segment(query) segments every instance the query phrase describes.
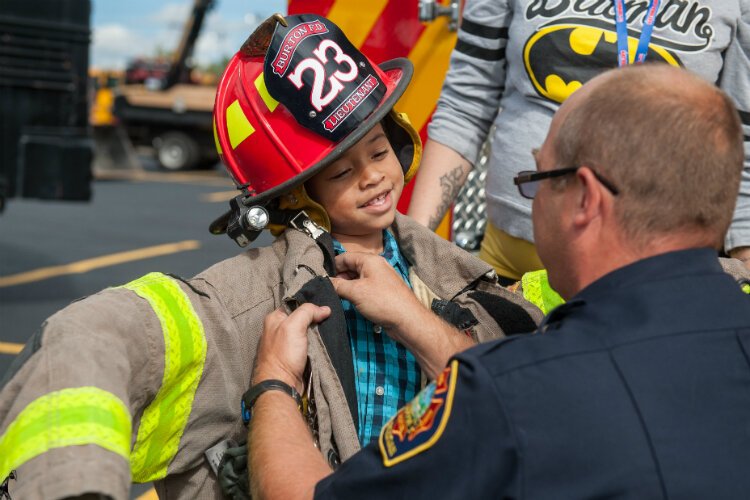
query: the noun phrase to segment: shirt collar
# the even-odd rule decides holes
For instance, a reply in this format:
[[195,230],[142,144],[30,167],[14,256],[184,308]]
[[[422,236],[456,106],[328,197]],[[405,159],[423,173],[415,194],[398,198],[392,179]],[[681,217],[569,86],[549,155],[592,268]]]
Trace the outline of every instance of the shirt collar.
[[[702,289],[686,288],[679,278],[701,276],[705,282],[711,274],[724,279],[724,273],[718,260],[716,251],[707,247],[669,252],[640,260],[615,270],[593,282],[565,303],[550,311],[541,324],[539,331],[559,328],[563,319],[585,313],[590,324],[608,325],[609,338],[639,338],[652,335],[654,331],[663,331],[685,320],[688,314],[699,314],[689,322],[697,329],[704,327],[703,323],[708,322],[716,327],[717,319],[700,317],[700,312],[691,310],[685,311],[680,307],[664,308],[663,303],[685,304],[695,301],[711,302],[711,297],[698,298],[705,293],[714,293],[718,288],[708,287],[706,292]],[[653,313],[649,308],[653,304],[659,304],[660,314],[651,317],[647,323],[638,324],[637,328],[623,326],[631,317],[642,318],[642,314]],[[631,309],[627,317],[623,317],[623,309],[635,308],[637,315]]]
[[[390,265],[398,270],[404,275],[408,275],[408,263],[401,252],[398,244],[393,234],[387,230],[383,230],[383,252],[379,254],[385,258]],[[338,255],[347,251],[340,242],[332,237],[335,254]]]
[[709,248],[695,248],[684,250],[674,251],[643,259],[613,271],[589,285],[578,293],[574,298],[583,300],[587,302],[616,290],[645,282],[663,280],[681,276],[687,273],[719,273],[723,272],[719,263],[716,250]]

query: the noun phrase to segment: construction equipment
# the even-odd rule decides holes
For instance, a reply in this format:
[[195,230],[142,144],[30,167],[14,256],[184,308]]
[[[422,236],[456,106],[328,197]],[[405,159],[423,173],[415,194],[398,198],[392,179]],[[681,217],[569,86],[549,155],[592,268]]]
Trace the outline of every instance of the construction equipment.
[[218,159],[213,140],[212,127],[212,110],[216,87],[212,85],[198,85],[191,82],[188,63],[206,15],[215,4],[215,0],[195,0],[184,27],[182,37],[168,70],[163,78],[154,77],[146,78],[143,83],[120,85],[115,92],[114,105],[114,115],[134,146],[152,146],[160,165],[167,170],[184,170],[215,163]]
[[0,21],[0,119],[0,211],[4,206],[6,199],[16,197],[62,200],[89,200],[91,196],[91,164],[93,145],[88,124],[87,80],[91,0],[3,0]]
[[115,169],[137,169],[141,166],[133,147],[124,129],[118,125],[118,121],[113,114],[114,97],[116,89],[123,80],[125,74],[121,71],[99,70],[92,67],[89,72],[89,78],[92,96],[89,118],[95,145],[94,152],[93,169],[95,173]]

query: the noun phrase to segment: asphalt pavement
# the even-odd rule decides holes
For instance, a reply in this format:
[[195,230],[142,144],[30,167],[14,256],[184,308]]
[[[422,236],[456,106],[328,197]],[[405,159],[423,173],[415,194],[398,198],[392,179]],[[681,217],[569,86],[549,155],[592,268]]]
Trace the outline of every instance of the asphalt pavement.
[[[211,221],[226,210],[234,188],[222,169],[184,173],[161,172],[151,165],[147,170],[111,171],[93,183],[93,198],[89,203],[44,201],[29,199],[10,199],[0,217],[0,380],[15,357],[15,353],[49,316],[74,301],[107,287],[124,284],[149,272],[156,271],[190,277],[219,261],[243,251],[229,237],[212,235],[207,231]],[[271,243],[271,235],[264,232],[252,246],[262,246]],[[140,494],[145,488],[139,487],[133,492]]]

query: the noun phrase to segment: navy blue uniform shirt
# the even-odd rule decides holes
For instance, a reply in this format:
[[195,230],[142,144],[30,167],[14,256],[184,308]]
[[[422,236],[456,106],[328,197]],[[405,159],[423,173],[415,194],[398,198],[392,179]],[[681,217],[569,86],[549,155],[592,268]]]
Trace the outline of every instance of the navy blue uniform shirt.
[[750,299],[720,267],[714,251],[701,249],[674,252],[646,259],[613,272],[587,287],[569,302],[552,311],[537,333],[479,345],[457,356],[436,383],[424,390],[385,427],[378,443],[366,447],[316,486],[315,499],[336,498],[578,499],[595,498],[642,499],[750,499]]

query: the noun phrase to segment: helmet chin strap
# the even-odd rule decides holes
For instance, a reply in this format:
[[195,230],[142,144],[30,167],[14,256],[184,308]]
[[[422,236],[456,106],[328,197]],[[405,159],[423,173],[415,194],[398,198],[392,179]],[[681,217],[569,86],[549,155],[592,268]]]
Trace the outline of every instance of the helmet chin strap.
[[231,213],[227,226],[227,235],[231,238],[241,247],[245,247],[257,238],[260,233],[270,224],[286,226],[301,231],[313,239],[323,252],[324,258],[324,267],[328,275],[335,276],[333,241],[330,233],[320,226],[303,210],[287,210],[276,208],[274,203],[250,205],[245,204],[247,197],[242,194],[230,200]]
[[320,226],[312,219],[308,215],[304,210],[300,210],[297,214],[289,223],[290,227],[297,229],[309,235],[316,243],[323,253],[324,259],[324,269],[329,276],[336,276],[334,257],[335,259],[335,254],[333,244],[333,239],[330,233]]

